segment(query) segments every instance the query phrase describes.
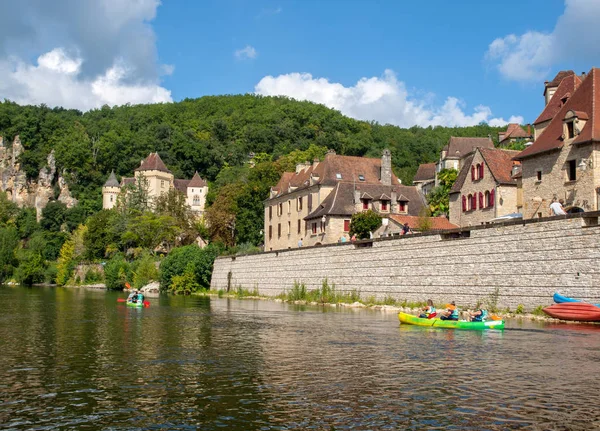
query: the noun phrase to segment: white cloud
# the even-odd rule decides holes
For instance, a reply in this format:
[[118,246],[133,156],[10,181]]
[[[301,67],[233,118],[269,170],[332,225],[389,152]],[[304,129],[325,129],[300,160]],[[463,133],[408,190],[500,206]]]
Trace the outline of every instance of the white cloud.
[[256,58],[258,54],[255,48],[250,45],[248,45],[242,49],[239,49],[234,52],[234,56],[238,59],[242,60],[245,59],[252,59]]
[[0,96],[21,103],[44,104],[85,110],[106,104],[143,103],[172,101],[170,91],[160,86],[160,77],[173,73],[173,66],[159,64],[156,46],[156,39],[150,23],[155,17],[160,0],[139,0],[133,1],[111,0],[22,0],[17,2],[0,2],[0,16],[11,16],[10,23],[0,27]]
[[529,31],[519,36],[511,34],[493,41],[489,46],[486,55],[486,59],[497,67],[501,74],[505,77],[512,80],[539,80],[547,76],[551,68],[556,64],[582,61],[594,64],[600,61],[600,34],[597,30],[597,24],[600,20],[600,2],[596,0],[565,0],[565,11],[558,19],[552,32],[546,33],[535,31]]
[[[441,107],[432,106],[431,102],[410,98],[404,83],[398,80],[394,72],[386,69],[382,77],[361,78],[354,86],[346,87],[339,83],[331,82],[324,78],[314,78],[310,73],[293,73],[276,76],[265,76],[255,87],[255,92],[262,95],[282,95],[301,100],[307,100],[322,104],[340,111],[347,116],[368,121],[374,120],[384,124],[388,123],[404,127],[437,125],[448,126],[465,126],[474,125],[484,122],[500,126],[508,123],[503,118],[492,118],[490,107],[478,106],[471,115],[464,112],[465,104],[455,97],[449,97]],[[522,123],[524,118],[512,116],[509,121]]]

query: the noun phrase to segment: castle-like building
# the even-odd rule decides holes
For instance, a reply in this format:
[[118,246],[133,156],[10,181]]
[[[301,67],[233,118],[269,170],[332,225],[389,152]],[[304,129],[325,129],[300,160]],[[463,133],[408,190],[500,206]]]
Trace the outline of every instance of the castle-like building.
[[139,177],[144,177],[148,187],[148,198],[152,200],[173,188],[175,188],[186,196],[186,203],[198,216],[202,216],[204,212],[206,196],[208,189],[207,183],[196,172],[191,180],[181,179],[175,179],[173,174],[165,165],[157,153],[151,153],[146,159],[142,160],[140,166],[134,170],[134,177],[122,177],[120,184],[113,171],[104,185],[102,189],[103,197],[103,209],[111,209],[116,205],[118,196],[121,192],[123,187],[129,184],[135,184]]

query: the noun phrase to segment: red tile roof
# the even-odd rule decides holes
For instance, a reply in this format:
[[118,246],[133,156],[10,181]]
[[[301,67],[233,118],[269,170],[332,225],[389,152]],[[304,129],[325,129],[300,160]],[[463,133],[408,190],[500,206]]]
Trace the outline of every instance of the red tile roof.
[[474,150],[478,147],[483,148],[494,148],[493,141],[488,137],[484,138],[478,137],[451,137],[448,144],[443,149],[447,151],[446,158],[462,158]]
[[495,149],[480,149],[479,151],[497,183],[502,184],[516,184],[515,180],[512,177],[512,170],[514,163],[513,158],[520,153],[518,151]]
[[420,164],[418,169],[413,179],[413,182],[422,181],[433,180],[435,179],[435,175],[436,163],[428,163],[424,164]]
[[180,179],[174,179],[174,188],[181,192],[185,194],[187,193],[187,187],[189,186],[190,180]]
[[506,132],[499,132],[499,142],[503,142],[512,138],[532,138],[532,134],[525,131],[519,124],[515,123],[510,123],[507,128]]
[[[439,216],[441,217],[427,217],[431,223],[431,230],[445,230],[458,228],[459,226],[452,223],[445,217]],[[418,230],[420,216],[402,215],[393,214],[389,217],[400,224],[408,223],[409,227],[414,230]]]
[[585,79],[561,108],[554,117],[545,130],[533,144],[517,155],[515,159],[520,160],[538,154],[561,149],[564,144],[562,136],[563,134],[563,121],[567,113],[572,110],[589,117],[584,127],[573,141],[573,144],[579,144],[589,142],[600,142],[600,112],[595,112],[595,108],[600,106],[600,69],[592,68]]
[[553,80],[545,83],[544,95],[545,95],[548,88],[557,87],[558,87],[564,78],[572,76],[576,76],[576,75],[573,70],[569,70],[565,71],[559,71]]
[[571,97],[582,82],[580,78],[574,74],[572,74],[565,77],[560,81],[556,90],[553,96],[533,124],[538,124],[552,119],[560,110],[564,104],[563,99]]
[[190,182],[189,181],[188,187],[204,187],[206,186],[206,182],[200,177],[197,171],[196,171],[193,177]]
[[134,170],[137,171],[155,170],[164,172],[171,173],[167,168],[161,159],[158,153],[151,153],[146,159],[142,161],[141,165]]

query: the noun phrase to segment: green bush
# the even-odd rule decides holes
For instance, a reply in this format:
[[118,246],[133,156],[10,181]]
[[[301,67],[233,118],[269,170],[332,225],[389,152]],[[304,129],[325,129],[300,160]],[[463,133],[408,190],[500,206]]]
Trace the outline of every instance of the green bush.
[[89,268],[86,272],[84,276],[84,281],[86,284],[90,284],[99,283],[103,281],[104,277],[103,273],[99,270],[94,268]]
[[151,254],[145,251],[140,257],[132,263],[133,283],[133,287],[136,289],[140,289],[152,281],[158,280],[159,272],[156,266],[155,261]]
[[515,309],[515,314],[523,314],[524,312],[524,305],[522,304],[518,304],[516,310]]
[[57,272],[58,272],[56,264],[56,263],[51,262],[53,263],[49,263],[44,275],[45,283],[51,284],[55,284],[56,282]]
[[212,244],[202,249],[195,245],[191,245],[177,248],[171,251],[164,259],[161,263],[159,272],[160,290],[165,291],[170,290],[173,281],[173,277],[184,275],[191,263],[195,277],[196,282],[200,287],[205,289],[209,287],[211,278],[214,260],[218,256],[220,249]]
[[305,300],[307,299],[307,291],[306,286],[304,283],[300,283],[296,281],[295,281],[292,289],[288,294],[286,299],[290,301]]
[[175,294],[184,294],[188,295],[200,289],[200,285],[198,283],[196,279],[194,267],[190,261],[182,275],[176,275],[172,277],[171,283],[169,291]]
[[126,284],[131,278],[131,270],[130,265],[121,254],[117,254],[107,262],[104,271],[106,288],[110,290],[123,290]]

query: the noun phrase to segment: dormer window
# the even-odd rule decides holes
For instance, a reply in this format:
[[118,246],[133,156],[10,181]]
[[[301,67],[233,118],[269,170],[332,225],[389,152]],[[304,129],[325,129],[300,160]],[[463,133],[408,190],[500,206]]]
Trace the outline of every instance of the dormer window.
[[342,174],[340,173],[336,173],[336,178],[337,180],[341,180],[342,178]]
[[580,111],[569,110],[566,114],[563,120],[563,139],[566,140],[574,139],[583,129],[588,119],[589,119],[587,113]]
[[365,179],[364,175],[360,174],[358,176],[359,181],[364,182],[365,180]]
[[567,129],[567,139],[571,139],[575,137],[574,128],[574,121],[570,121],[566,123]]
[[384,211],[388,211],[388,201],[384,200],[382,201],[381,202],[381,210]]
[[401,200],[400,202],[399,200],[399,212],[403,213],[407,212],[407,210],[408,202],[406,201]]
[[367,199],[362,199],[362,209],[364,210],[368,210],[369,208],[369,200]]

